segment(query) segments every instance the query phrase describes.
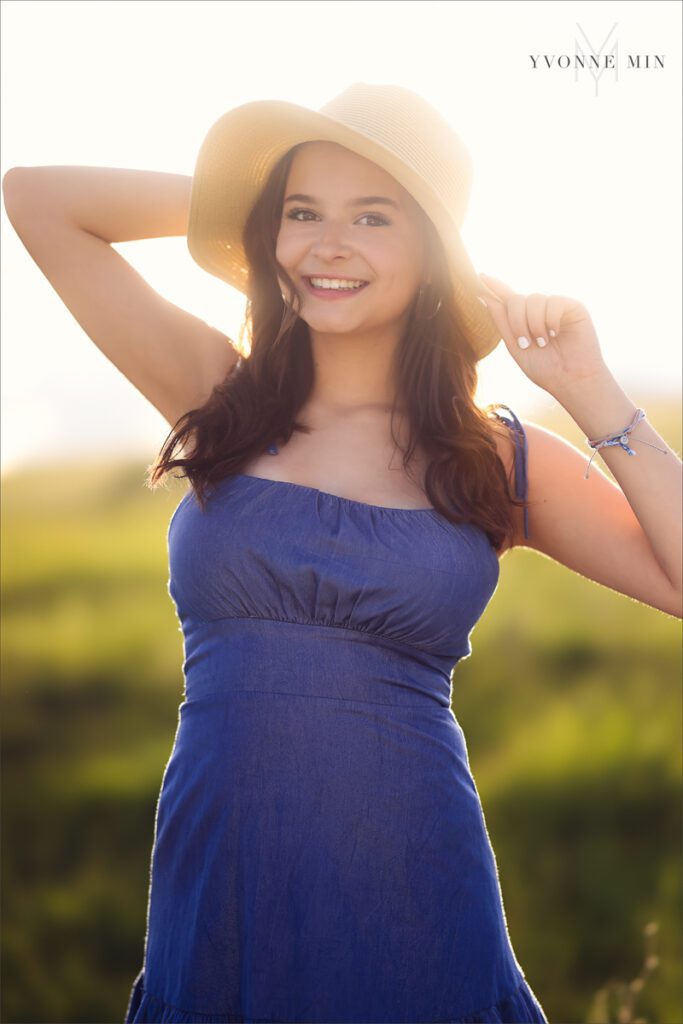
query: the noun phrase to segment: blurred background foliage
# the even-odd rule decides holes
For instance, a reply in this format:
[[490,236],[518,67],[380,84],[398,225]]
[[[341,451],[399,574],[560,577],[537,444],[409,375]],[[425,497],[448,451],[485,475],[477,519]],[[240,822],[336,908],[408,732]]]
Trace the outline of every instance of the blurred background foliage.
[[[175,478],[153,493],[145,485],[146,462],[71,462],[15,472],[2,481],[2,1021],[9,1022],[122,1022],[132,983],[142,961],[156,802],[183,698],[182,636],[168,592],[167,522],[188,485]],[[508,926],[518,960],[553,1024],[642,1020],[652,1024],[683,1022],[681,845],[681,621],[592,583],[533,551],[517,549],[503,557],[499,587],[472,636],[473,656],[458,665],[453,674],[453,709],[466,734],[472,768],[498,864]],[[655,427],[675,451],[681,452],[679,403],[638,396]],[[589,454],[575,425],[559,406],[528,418],[560,433]]]

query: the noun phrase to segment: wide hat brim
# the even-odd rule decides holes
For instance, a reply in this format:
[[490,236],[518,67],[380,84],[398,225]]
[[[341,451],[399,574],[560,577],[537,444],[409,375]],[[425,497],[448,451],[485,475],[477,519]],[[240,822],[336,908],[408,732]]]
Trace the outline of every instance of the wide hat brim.
[[437,192],[409,162],[380,142],[325,114],[285,101],[265,100],[250,102],[228,111],[215,122],[205,137],[197,158],[192,182],[187,237],[188,251],[199,266],[245,294],[248,273],[242,235],[247,217],[262,190],[275,163],[295,144],[318,140],[335,142],[376,163],[394,177],[416,200],[433,223],[442,242],[454,291],[454,297],[478,360],[489,354],[501,340],[499,331],[488,312],[476,296],[497,298],[478,277],[462,241],[454,211],[446,207]]

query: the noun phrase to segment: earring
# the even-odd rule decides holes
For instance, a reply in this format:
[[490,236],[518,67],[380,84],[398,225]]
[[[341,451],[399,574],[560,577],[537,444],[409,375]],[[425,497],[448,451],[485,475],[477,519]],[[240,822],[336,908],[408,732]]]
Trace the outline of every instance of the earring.
[[[433,309],[434,310],[423,318],[426,320],[432,320],[438,313],[442,304],[441,298],[439,296],[437,306]],[[420,287],[418,294],[418,305],[422,304],[424,300],[424,291],[425,285],[430,287],[430,282],[424,282]]]

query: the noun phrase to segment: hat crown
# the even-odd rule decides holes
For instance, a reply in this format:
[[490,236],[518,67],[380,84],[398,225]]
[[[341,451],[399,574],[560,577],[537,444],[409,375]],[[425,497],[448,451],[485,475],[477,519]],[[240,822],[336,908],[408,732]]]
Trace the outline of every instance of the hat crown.
[[[472,161],[466,146],[446,119],[422,97],[402,86],[367,83],[354,83],[321,107],[318,111],[381,145],[397,156],[429,187],[433,198],[438,199],[458,227],[462,226],[472,187]],[[396,176],[400,181],[400,171]]]

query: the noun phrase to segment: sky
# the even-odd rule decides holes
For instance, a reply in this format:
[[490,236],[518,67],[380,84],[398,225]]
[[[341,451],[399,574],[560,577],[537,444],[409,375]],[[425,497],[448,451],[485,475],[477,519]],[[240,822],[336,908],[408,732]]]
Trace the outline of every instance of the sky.
[[[136,168],[192,175],[199,148],[210,127],[226,110],[257,99],[283,99],[315,110],[355,81],[393,83],[413,89],[439,109],[464,140],[474,163],[474,181],[461,234],[474,266],[524,293],[563,294],[579,299],[591,313],[607,365],[636,404],[653,391],[681,394],[681,6],[676,0],[545,2],[526,0],[288,2],[197,0],[4,0],[0,7],[0,174],[15,166],[63,164]],[[39,270],[9,223],[3,205],[0,211],[1,471],[4,475],[31,465],[98,454],[154,459],[168,433],[168,423],[93,344]],[[195,265],[183,237],[131,242],[114,246],[160,294],[236,339],[244,307],[243,295]],[[502,401],[527,420],[557,402],[527,378],[502,343],[479,364],[479,402]],[[617,67],[598,74],[543,64],[544,57],[590,53],[590,46]],[[642,67],[647,54],[663,56],[664,67]],[[641,68],[628,67],[628,55],[641,57]]]

